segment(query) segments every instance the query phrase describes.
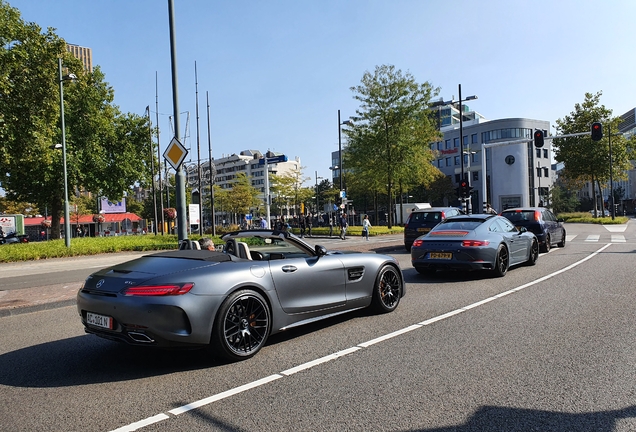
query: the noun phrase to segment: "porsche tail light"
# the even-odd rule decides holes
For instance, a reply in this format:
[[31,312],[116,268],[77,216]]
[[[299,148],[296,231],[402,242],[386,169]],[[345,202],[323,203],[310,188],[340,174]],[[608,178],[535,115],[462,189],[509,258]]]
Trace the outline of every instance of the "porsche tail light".
[[462,246],[465,247],[480,247],[489,245],[489,241],[473,240],[466,240],[462,241]]
[[423,240],[417,239],[413,242],[412,246],[415,247],[421,247],[423,243]]
[[123,292],[124,295],[129,296],[169,296],[182,295],[187,293],[194,287],[194,283],[186,283],[182,284],[152,285],[145,285],[126,288]]

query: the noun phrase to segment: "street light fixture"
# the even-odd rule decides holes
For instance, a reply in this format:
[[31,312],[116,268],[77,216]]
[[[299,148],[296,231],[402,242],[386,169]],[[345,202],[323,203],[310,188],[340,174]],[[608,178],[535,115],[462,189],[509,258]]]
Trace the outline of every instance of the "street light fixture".
[[73,81],[77,79],[76,75],[72,74],[62,76],[62,58],[58,58],[58,75],[60,98],[60,109],[61,125],[62,141],[61,145],[62,149],[64,183],[64,221],[65,243],[66,247],[70,249],[71,238],[69,214],[68,187],[67,162],[66,149],[65,124],[64,113],[63,86],[63,81]]

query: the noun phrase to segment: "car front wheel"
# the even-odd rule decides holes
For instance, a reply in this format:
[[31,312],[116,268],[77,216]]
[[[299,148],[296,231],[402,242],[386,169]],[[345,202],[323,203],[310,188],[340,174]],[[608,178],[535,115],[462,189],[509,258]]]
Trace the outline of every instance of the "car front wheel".
[[251,290],[242,290],[231,294],[221,306],[217,315],[213,331],[211,349],[215,351],[219,351],[222,357],[230,361],[244,360],[254,356],[264,345],[271,331],[271,322],[270,311],[266,301],[259,293]]
[[398,270],[394,267],[390,265],[385,265],[378,274],[374,287],[372,303],[372,307],[378,312],[383,313],[390,312],[396,309],[400,301],[402,290],[402,284],[403,282]]

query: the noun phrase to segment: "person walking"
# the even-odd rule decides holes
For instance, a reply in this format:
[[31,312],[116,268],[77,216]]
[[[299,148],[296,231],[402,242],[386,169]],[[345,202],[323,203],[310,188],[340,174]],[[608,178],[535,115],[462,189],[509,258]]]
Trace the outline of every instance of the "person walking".
[[299,219],[299,221],[300,237],[302,238],[304,237],[305,231],[306,226],[305,217],[301,215]]
[[362,235],[365,237],[368,242],[369,239],[369,231],[372,227],[368,218],[368,215],[365,215],[362,224]]
[[312,224],[313,226],[312,219],[312,214],[310,213],[308,213],[305,220],[305,224],[307,228],[308,233],[308,237],[312,237]]
[[346,240],[346,233],[348,225],[347,217],[346,213],[343,212],[340,217],[339,223],[340,227],[340,237],[342,240]]
[[329,237],[331,238],[333,235],[333,230],[335,223],[335,215],[330,215],[329,218]]

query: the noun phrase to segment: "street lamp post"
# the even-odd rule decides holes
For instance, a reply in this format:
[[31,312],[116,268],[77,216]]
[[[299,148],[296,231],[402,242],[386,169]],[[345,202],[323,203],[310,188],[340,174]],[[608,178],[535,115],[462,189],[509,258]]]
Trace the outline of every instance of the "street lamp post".
[[319,205],[318,186],[318,179],[323,179],[323,177],[319,177],[317,174],[317,171],[315,171],[315,185],[316,203],[316,209],[315,213],[318,213],[319,211]]
[[[464,165],[464,149],[463,126],[463,107],[462,103],[465,101],[477,99],[477,96],[470,96],[463,100],[462,101],[461,88],[461,84],[458,85],[459,99],[459,110],[460,128],[459,135],[460,143],[461,163],[461,177],[460,181],[465,180]],[[461,199],[462,203],[462,210],[466,212],[466,200],[463,196]],[[470,179],[467,180],[469,187],[470,185]]]
[[[338,110],[338,130],[339,152],[339,166],[338,164],[339,172],[339,185],[341,194],[344,189],[343,176],[344,176],[343,165],[342,153],[341,132],[341,125],[352,125],[351,121],[347,120],[341,123],[340,110]],[[344,198],[341,202],[344,203]]]
[[64,221],[65,243],[66,247],[70,249],[71,239],[69,213],[68,188],[67,162],[66,149],[65,126],[64,112],[63,89],[63,82],[67,80],[73,81],[77,78],[73,73],[65,76],[62,75],[62,58],[58,58],[58,75],[60,98],[60,110],[62,142],[63,173],[64,179]]

